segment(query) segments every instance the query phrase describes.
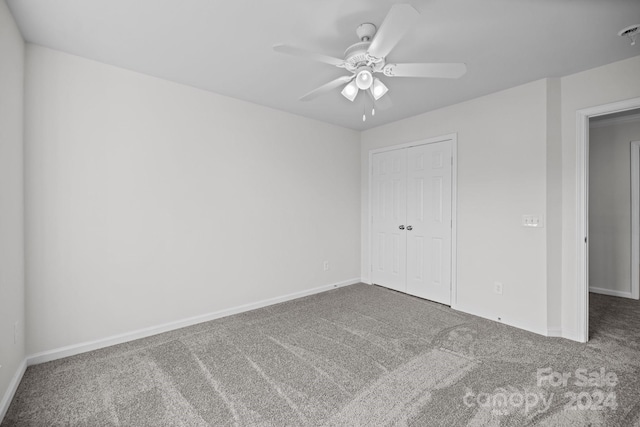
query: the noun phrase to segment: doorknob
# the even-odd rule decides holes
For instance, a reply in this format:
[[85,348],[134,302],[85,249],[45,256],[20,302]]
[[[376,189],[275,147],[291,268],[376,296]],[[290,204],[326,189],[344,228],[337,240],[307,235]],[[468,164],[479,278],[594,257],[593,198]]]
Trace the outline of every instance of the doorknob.
[[409,231],[413,230],[412,229],[412,226],[410,225],[405,228]]
[[405,226],[404,225],[400,225],[399,228],[400,230],[404,230],[405,228]]

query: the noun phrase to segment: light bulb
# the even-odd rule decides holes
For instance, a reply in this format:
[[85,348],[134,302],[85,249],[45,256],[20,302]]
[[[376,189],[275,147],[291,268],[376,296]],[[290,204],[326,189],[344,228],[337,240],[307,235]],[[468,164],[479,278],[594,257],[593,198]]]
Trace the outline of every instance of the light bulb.
[[359,71],[356,77],[356,84],[359,89],[364,90],[369,89],[371,86],[373,82],[373,77],[370,71],[366,69]]

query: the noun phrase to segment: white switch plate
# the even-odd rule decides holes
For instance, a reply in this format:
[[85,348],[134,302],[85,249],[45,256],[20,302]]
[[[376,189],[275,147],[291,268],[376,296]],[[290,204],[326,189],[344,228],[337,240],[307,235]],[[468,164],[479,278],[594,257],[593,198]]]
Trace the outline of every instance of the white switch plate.
[[527,227],[533,227],[540,228],[544,227],[544,224],[543,217],[538,215],[523,215],[522,218],[522,226]]

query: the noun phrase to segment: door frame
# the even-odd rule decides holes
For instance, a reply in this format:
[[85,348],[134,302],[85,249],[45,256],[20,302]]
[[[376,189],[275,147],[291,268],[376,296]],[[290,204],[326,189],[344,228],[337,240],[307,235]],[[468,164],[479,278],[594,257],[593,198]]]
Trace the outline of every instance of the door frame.
[[630,145],[631,157],[631,234],[632,238],[631,245],[631,285],[630,287],[631,293],[630,297],[637,300],[640,299],[640,270],[639,266],[640,254],[640,141],[632,141]]
[[370,276],[369,281],[373,283],[372,277],[373,269],[373,223],[372,208],[373,164],[373,155],[379,153],[418,146],[447,141],[451,141],[452,156],[451,181],[451,217],[452,221],[451,234],[451,308],[457,309],[457,133],[453,133],[440,136],[403,143],[369,150],[368,159],[368,229],[369,243],[368,247],[369,269]]
[[576,296],[577,306],[576,340],[580,342],[587,342],[589,335],[589,289],[588,276],[589,260],[588,229],[589,225],[588,216],[588,194],[589,188],[588,184],[589,174],[588,168],[589,162],[589,119],[600,116],[640,108],[640,97],[579,110],[576,113],[576,133],[577,137],[576,166],[576,234],[575,241],[577,276]]

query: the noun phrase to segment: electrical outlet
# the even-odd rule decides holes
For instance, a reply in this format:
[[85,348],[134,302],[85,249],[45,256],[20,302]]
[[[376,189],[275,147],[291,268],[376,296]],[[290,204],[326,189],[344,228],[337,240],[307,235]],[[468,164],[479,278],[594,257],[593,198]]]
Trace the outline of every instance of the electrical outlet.
[[323,265],[323,269],[324,271],[328,271],[329,269],[329,261],[324,261]]
[[544,223],[543,218],[542,216],[534,215],[523,215],[522,218],[522,226],[527,227],[531,227],[540,228],[544,227]]
[[494,292],[497,294],[502,295],[503,293],[503,284],[500,282],[494,282]]

